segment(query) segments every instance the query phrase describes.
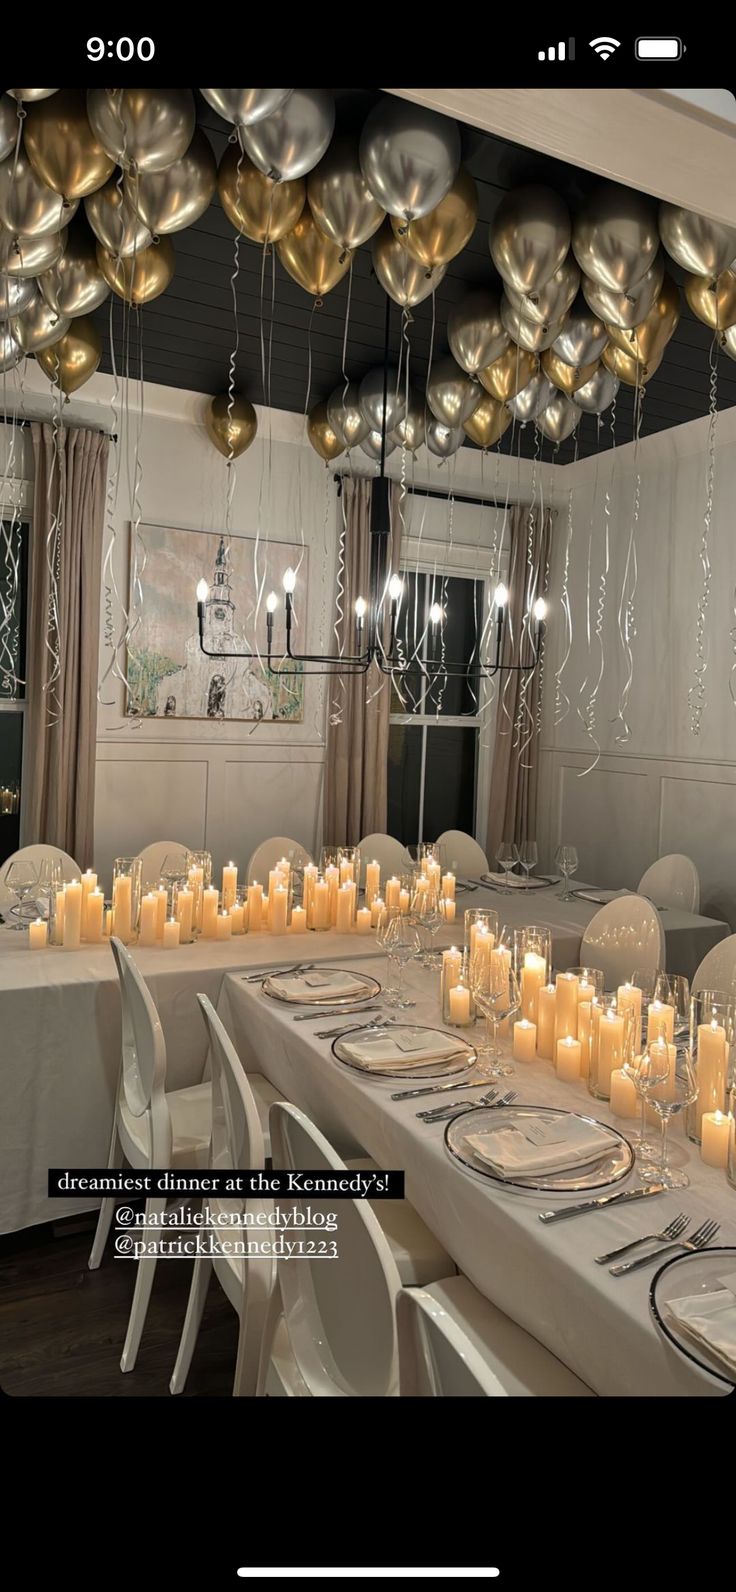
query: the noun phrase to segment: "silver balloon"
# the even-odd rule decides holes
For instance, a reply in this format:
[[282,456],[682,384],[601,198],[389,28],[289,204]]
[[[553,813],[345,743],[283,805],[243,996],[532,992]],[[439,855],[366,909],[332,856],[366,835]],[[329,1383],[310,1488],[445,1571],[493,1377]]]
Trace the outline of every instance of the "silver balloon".
[[118,187],[118,179],[114,176],[101,188],[84,200],[85,211],[90,225],[97,239],[108,252],[116,256],[127,257],[135,253],[139,253],[151,243],[152,235]]
[[35,173],[22,147],[16,160],[14,152],[0,166],[0,221],[6,230],[13,234],[28,237],[42,237],[59,231],[73,217],[79,201],[68,203],[58,194],[41,182]]
[[75,223],[71,229],[63,256],[57,264],[39,276],[38,284],[45,301],[57,314],[73,317],[89,313],[105,301],[111,290],[99,268],[94,238],[85,226]]
[[181,230],[197,221],[208,208],[216,187],[217,173],[215,158],[210,143],[203,132],[196,130],[191,143],[183,156],[161,172],[127,173],[125,180],[125,193],[129,204],[152,234],[170,234]]
[[35,297],[35,283],[29,279],[25,280],[0,274],[0,321],[5,321],[14,315],[21,314]]
[[331,95],[323,89],[296,88],[277,111],[260,121],[244,127],[241,134],[243,145],[250,158],[263,174],[275,181],[293,180],[310,172],[320,161],[331,140],[335,119],[335,106]]
[[55,234],[36,238],[15,237],[0,226],[0,273],[18,279],[31,279],[52,267],[63,255],[67,241],[67,228]]
[[600,366],[591,378],[581,387],[576,390],[574,397],[575,404],[584,412],[599,415],[610,406],[619,389],[620,383],[618,378],[604,366]]
[[432,416],[428,416],[426,423],[426,446],[432,454],[443,459],[454,455],[465,442],[465,434],[462,427],[454,428],[448,426],[443,422]]
[[659,206],[659,230],[664,246],[673,259],[691,273],[714,278],[730,266],[736,257],[736,228],[719,223],[679,206],[664,202]]
[[15,367],[23,357],[22,350],[8,325],[0,325],[0,374],[8,371]]
[[453,311],[448,321],[448,341],[453,355],[462,369],[471,375],[475,375],[501,355],[509,344],[510,339],[500,318],[500,302],[497,294],[484,289],[479,289],[467,295]]
[[523,425],[536,419],[537,415],[550,403],[555,393],[555,387],[542,371],[538,371],[513,399],[508,400],[506,406],[515,419]]
[[339,138],[333,140],[326,154],[308,178],[307,195],[312,214],[319,230],[343,249],[354,250],[374,235],[384,220],[385,212],[372,195],[361,172],[356,144],[353,140]]
[[360,445],[362,451],[371,459],[375,461],[380,461],[383,453],[384,458],[389,456],[397,446],[396,441],[388,434],[385,441],[385,450],[382,446],[382,432],[375,430],[370,430],[363,439]]
[[391,215],[411,220],[424,216],[438,205],[448,192],[458,172],[461,156],[461,143],[459,130],[455,122],[417,104],[394,97],[387,97],[378,102],[367,118],[360,141],[360,161],[363,174],[376,200]]
[[558,446],[573,432],[581,416],[581,409],[563,391],[557,391],[552,399],[537,417],[536,424],[544,436]]
[[426,439],[427,415],[424,396],[414,390],[410,390],[408,407],[404,418],[398,423],[393,434],[396,441],[410,452],[414,454]]
[[489,230],[489,247],[495,266],[504,281],[524,295],[536,295],[564,263],[570,246],[571,226],[569,213],[563,199],[553,190],[543,186],[531,185],[510,191],[501,202]]
[[575,221],[573,229],[573,251],[584,275],[614,292],[626,293],[643,277],[653,263],[659,246],[656,204],[651,199],[633,189],[612,183],[604,183],[595,189]]
[[34,354],[59,342],[69,329],[71,322],[70,317],[58,315],[40,295],[36,294],[30,305],[18,316],[14,317],[10,323],[12,334],[26,355]]
[[564,316],[575,298],[580,282],[580,273],[572,254],[568,254],[564,262],[538,292],[529,295],[520,293],[508,283],[505,288],[506,296],[511,304],[526,320],[545,325],[558,321]]
[[567,364],[573,367],[581,367],[598,359],[609,340],[608,334],[602,321],[595,317],[584,303],[576,305],[567,317],[562,330],[552,345],[554,353]]
[[515,309],[504,294],[501,300],[501,318],[505,329],[516,344],[531,353],[538,353],[551,346],[559,335],[564,325],[564,319],[548,325],[536,323],[529,320]]
[[397,368],[389,367],[386,374],[383,367],[376,367],[367,373],[359,385],[359,401],[360,409],[371,430],[381,432],[384,427],[384,382],[386,391],[385,414],[385,428],[388,433],[392,432],[404,417],[406,410],[406,400]]
[[15,148],[18,136],[19,125],[17,104],[5,94],[0,97],[0,161],[4,160]]
[[643,322],[647,317],[661,291],[664,278],[664,257],[661,249],[657,254],[654,261],[642,278],[626,294],[613,291],[583,277],[582,282],[582,291],[588,305],[595,315],[606,323],[629,331]]
[[281,108],[291,93],[291,89],[252,88],[238,89],[200,88],[200,92],[211,107],[227,121],[237,126],[245,126],[269,116]]
[[460,427],[468,420],[485,396],[484,389],[460,368],[452,356],[447,356],[433,365],[427,387],[427,403],[434,417],[452,428]]
[[141,89],[115,89],[93,88],[87,92],[87,114],[94,133],[108,155],[125,168],[135,167],[142,172],[162,171],[182,157],[191,142],[195,128],[195,106],[193,94],[189,88]]
[[6,91],[18,102],[36,102],[47,98],[58,92],[58,88],[10,88]]
[[329,422],[333,430],[345,449],[351,448],[360,444],[370,429],[369,423],[360,410],[359,391],[357,382],[349,382],[346,391],[344,382],[337,386],[326,402]]

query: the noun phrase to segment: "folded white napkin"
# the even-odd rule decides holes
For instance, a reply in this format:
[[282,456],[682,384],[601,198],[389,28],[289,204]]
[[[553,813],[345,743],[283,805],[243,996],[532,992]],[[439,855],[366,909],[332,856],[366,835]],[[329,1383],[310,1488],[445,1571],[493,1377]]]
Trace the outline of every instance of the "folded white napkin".
[[512,873],[506,874],[502,872],[496,873],[490,872],[482,875],[482,880],[491,884],[524,890],[531,889],[549,888],[549,881],[539,878],[530,877],[528,881],[525,877]]
[[479,1134],[467,1134],[466,1141],[476,1154],[503,1177],[541,1175],[573,1169],[601,1158],[616,1141],[605,1127],[588,1123],[576,1116],[558,1117],[538,1115],[511,1127],[500,1124]]
[[711,1293],[688,1296],[668,1301],[666,1307],[667,1313],[673,1317],[681,1332],[697,1345],[705,1346],[732,1373],[736,1372],[736,1296],[729,1288],[725,1287]]
[[299,975],[287,976],[272,975],[268,981],[271,988],[279,995],[305,1003],[310,1001],[321,1002],[353,995],[365,995],[368,987],[363,979],[346,971],[327,971],[323,973],[316,971]]
[[633,893],[627,889],[607,890],[592,888],[588,889],[584,887],[574,891],[575,898],[595,904],[606,904],[614,900]]
[[455,1038],[437,1031],[414,1034],[358,1035],[352,1040],[342,1040],[341,1046],[342,1051],[348,1059],[369,1071],[394,1070],[427,1062],[443,1060],[457,1053],[460,1048]]

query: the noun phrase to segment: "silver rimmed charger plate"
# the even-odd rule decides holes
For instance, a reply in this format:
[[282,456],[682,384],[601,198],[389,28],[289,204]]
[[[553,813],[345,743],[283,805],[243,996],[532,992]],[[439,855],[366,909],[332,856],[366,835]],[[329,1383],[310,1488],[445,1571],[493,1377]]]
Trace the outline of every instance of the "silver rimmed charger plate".
[[[601,1189],[620,1181],[628,1175],[634,1165],[635,1155],[632,1146],[617,1130],[590,1117],[556,1108],[537,1106],[510,1105],[505,1107],[472,1109],[452,1119],[446,1126],[445,1143],[449,1154],[468,1170],[502,1188],[561,1194],[570,1194]],[[474,1135],[503,1127],[521,1126],[532,1115],[543,1119],[579,1116],[584,1122],[605,1128],[612,1140],[611,1148],[596,1160],[570,1170],[528,1178],[504,1178],[474,1152],[466,1140],[469,1133]]]
[[705,1296],[714,1293],[718,1288],[724,1274],[729,1274],[736,1269],[736,1246],[723,1246],[675,1257],[664,1263],[652,1280],[649,1292],[650,1311],[657,1327],[683,1358],[707,1372],[725,1386],[736,1387],[736,1371],[729,1371],[723,1360],[685,1334],[667,1308],[669,1301],[701,1293]]
[[[270,998],[283,1003],[308,1007],[312,1005],[316,1007],[322,1004],[327,1005],[332,1009],[339,1008],[349,1009],[364,1002],[368,998],[373,998],[381,993],[381,985],[376,979],[366,974],[350,972],[350,977],[361,983],[362,989],[343,996],[330,993],[329,987],[314,985],[314,998],[289,995],[279,991],[273,987],[274,980],[278,978],[279,974],[267,975],[261,986],[262,991]],[[321,967],[313,971],[328,975],[349,972],[343,969]],[[312,976],[311,971],[306,977]]]
[[[345,1043],[358,1036],[358,1029],[335,1038],[331,1048],[333,1055],[342,1063],[366,1076],[378,1079],[416,1078],[425,1079],[437,1076],[465,1075],[474,1065],[477,1059],[477,1051],[470,1043],[458,1037],[453,1055],[429,1061],[412,1061],[408,1055],[406,1066],[397,1065],[395,1072],[384,1068],[374,1070],[348,1055],[345,1050]],[[411,1024],[392,1024],[385,1031],[372,1037],[364,1030],[361,1037],[371,1043],[377,1040],[399,1036],[427,1035],[438,1032],[445,1039],[450,1037],[442,1030]]]

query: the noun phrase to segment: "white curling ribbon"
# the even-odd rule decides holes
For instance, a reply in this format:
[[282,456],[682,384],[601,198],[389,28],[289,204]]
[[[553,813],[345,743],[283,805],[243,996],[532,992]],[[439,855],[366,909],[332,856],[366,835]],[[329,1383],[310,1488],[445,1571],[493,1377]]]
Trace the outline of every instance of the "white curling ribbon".
[[[702,584],[697,608],[694,680],[688,694],[691,733],[696,736],[700,734],[706,701],[705,678],[708,660],[707,633],[707,618],[710,599],[712,572],[709,550],[714,498],[717,418],[718,420],[717,397],[718,378],[717,365],[717,338],[715,334],[710,349],[709,376],[709,413],[706,478],[706,500],[699,556],[702,574]],[[729,684],[731,688],[733,667]]]

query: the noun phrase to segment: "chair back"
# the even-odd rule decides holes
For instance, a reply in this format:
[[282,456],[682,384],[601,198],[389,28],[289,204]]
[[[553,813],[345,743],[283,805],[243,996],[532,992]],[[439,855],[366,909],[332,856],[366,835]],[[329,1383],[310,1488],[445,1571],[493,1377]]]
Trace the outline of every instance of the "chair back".
[[397,1301],[397,1328],[399,1361],[400,1397],[449,1397],[506,1396],[506,1389],[478,1351],[461,1325],[430,1292],[416,1288],[402,1288]]
[[700,904],[700,884],[698,871],[693,861],[687,855],[674,853],[661,857],[646,870],[639,882],[638,892],[649,899],[657,907],[679,908],[687,912],[698,913]]
[[6,859],[0,866],[0,911],[17,901],[15,893],[6,883],[7,874],[11,864],[17,861],[27,862],[39,870],[43,861],[49,859],[59,864],[63,881],[68,882],[80,878],[82,871],[73,858],[59,848],[43,843],[22,847]]
[[[265,1167],[264,1140],[255,1099],[245,1071],[221,1019],[206,994],[199,994],[197,998],[206,1024],[210,1050],[212,1093],[212,1131],[210,1164],[214,1169],[227,1171],[246,1168],[259,1171]],[[246,1201],[227,1200],[229,1210],[243,1209]]]
[[148,1119],[151,1165],[169,1165],[171,1153],[171,1122],[165,1096],[166,1050],[162,1027],[154,1001],[129,951],[119,938],[112,936],[110,944],[116,963],[121,993],[122,1015],[122,1067],[121,1086],[127,1106],[133,1116]]
[[704,989],[714,989],[721,990],[728,995],[730,999],[736,1001],[736,934],[732,934],[711,948],[699,965],[693,977],[691,985],[691,993],[695,994]]
[[361,868],[361,885],[365,884],[365,872],[367,863],[375,860],[381,865],[381,894],[388,878],[410,871],[412,864],[411,856],[407,849],[395,838],[384,833],[372,833],[360,840],[359,845]]
[[666,956],[665,941],[661,918],[655,907],[641,896],[632,893],[616,898],[602,907],[589,922],[582,938],[580,952],[580,965],[593,967],[603,972],[606,990],[614,989],[630,979],[634,970],[647,970],[653,974],[665,969]]
[[448,830],[439,836],[437,844],[444,847],[444,857],[446,869],[460,878],[477,877],[489,870],[489,864],[485,852],[476,840],[467,833],[457,830]]
[[170,854],[182,852],[186,855],[190,849],[180,841],[164,840],[152,843],[144,848],[138,855],[138,859],[141,863],[141,886],[143,890],[150,886],[158,884],[165,857]]
[[263,841],[252,853],[247,866],[247,883],[255,881],[263,883],[267,882],[270,871],[276,868],[279,862],[285,857],[293,869],[300,869],[311,863],[313,859],[307,849],[293,839],[277,836]]
[[[305,1215],[309,1208],[337,1212],[337,1233],[324,1232],[325,1241],[336,1241],[337,1259],[303,1255],[279,1263],[278,1273],[286,1329],[299,1372],[313,1395],[386,1397],[398,1393],[398,1374],[394,1304],[402,1284],[382,1227],[367,1201],[337,1199],[332,1207],[322,1198],[315,1202],[289,1194],[274,1198],[277,1209],[290,1219],[294,1206]],[[327,1140],[296,1106],[279,1101],[271,1106],[269,1117],[273,1170],[346,1174],[347,1169]]]

